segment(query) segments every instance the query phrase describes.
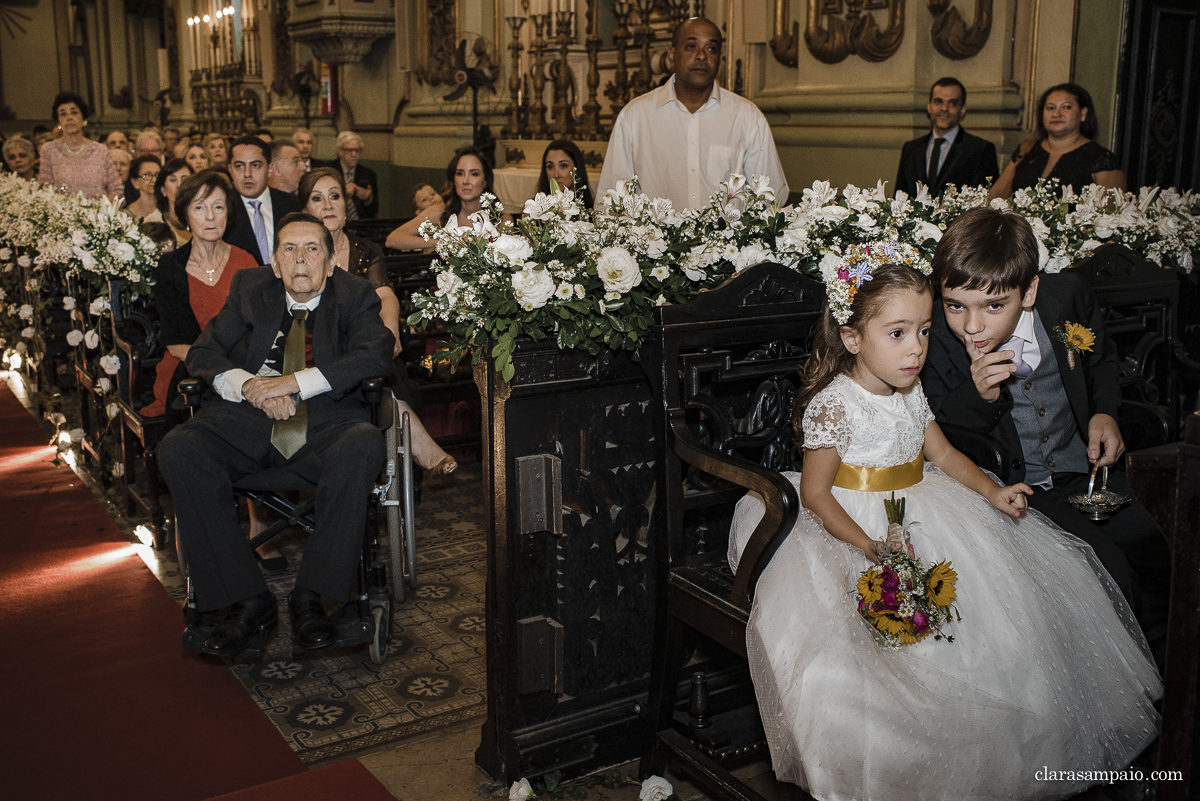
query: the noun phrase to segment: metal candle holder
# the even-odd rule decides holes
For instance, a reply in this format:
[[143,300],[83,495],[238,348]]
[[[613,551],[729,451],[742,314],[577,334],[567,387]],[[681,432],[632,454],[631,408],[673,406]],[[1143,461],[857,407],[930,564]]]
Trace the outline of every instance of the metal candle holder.
[[597,99],[597,93],[599,85],[598,55],[601,39],[597,32],[597,0],[587,0],[586,12],[587,18],[587,27],[586,46],[588,58],[588,72],[587,76],[588,100],[584,103],[578,129],[582,139],[595,140],[603,137],[603,129],[600,120],[600,105]]
[[613,7],[617,23],[617,29],[613,36],[617,51],[617,62],[613,81],[607,86],[605,94],[612,101],[611,106],[614,120],[630,99],[630,88],[627,66],[627,43],[631,36],[629,22],[634,7],[628,0],[613,0]]
[[543,37],[543,32],[550,33],[550,14],[531,14],[535,30],[535,37],[531,45],[531,51],[534,57],[532,80],[532,101],[529,107],[528,128],[532,138],[543,138],[547,134],[546,107],[544,102],[545,72],[544,52],[546,47],[546,41]]
[[520,31],[527,18],[521,16],[511,16],[505,18],[512,30],[513,37],[509,47],[512,54],[509,80],[510,102],[507,109],[507,120],[504,129],[505,135],[512,137],[521,137],[522,129],[520,115],[520,91],[522,83],[520,72],[520,54],[524,48],[520,41]]
[[555,103],[554,107],[555,129],[558,138],[570,138],[574,135],[575,123],[573,112],[572,93],[573,86],[568,63],[569,47],[574,40],[572,33],[572,27],[574,12],[570,11],[555,11],[557,39],[560,50],[555,86]]

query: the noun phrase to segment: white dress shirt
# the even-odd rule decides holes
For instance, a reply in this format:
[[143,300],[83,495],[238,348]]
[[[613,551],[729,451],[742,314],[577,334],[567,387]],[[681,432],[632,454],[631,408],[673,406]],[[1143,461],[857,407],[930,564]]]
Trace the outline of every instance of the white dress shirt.
[[1012,336],[1019,337],[1023,340],[1012,361],[1016,364],[1023,360],[1029,367],[1031,371],[1036,369],[1040,363],[1041,359],[1040,347],[1038,343],[1035,329],[1034,314],[1032,310],[1027,309],[1022,312]]
[[256,200],[261,202],[261,212],[264,220],[266,236],[271,250],[264,256],[268,264],[274,251],[274,224],[273,209],[270,192],[269,184],[261,195],[255,198],[248,198],[239,194],[251,223],[252,233],[255,213],[253,208],[249,205],[249,201]]
[[786,179],[767,120],[755,104],[714,84],[709,99],[693,114],[677,99],[674,75],[666,84],[634,99],[621,111],[615,123],[595,195],[598,207],[607,191],[636,175],[646,196],[669,198],[677,209],[702,207],[732,173],[740,173],[749,180],[758,175],[767,175],[777,197],[785,201],[788,193]]
[[[241,368],[235,368],[219,374],[214,378],[213,389],[220,397],[232,402],[240,402],[244,399],[242,388],[245,382],[256,376]],[[300,398],[306,400],[314,396],[331,390],[331,386],[318,368],[312,367],[303,369],[293,374],[299,387]],[[310,316],[319,304],[321,296],[317,296],[304,303],[297,302],[286,290],[285,295],[289,310],[305,309],[309,311]],[[269,377],[280,375],[265,363],[259,372],[259,376]]]

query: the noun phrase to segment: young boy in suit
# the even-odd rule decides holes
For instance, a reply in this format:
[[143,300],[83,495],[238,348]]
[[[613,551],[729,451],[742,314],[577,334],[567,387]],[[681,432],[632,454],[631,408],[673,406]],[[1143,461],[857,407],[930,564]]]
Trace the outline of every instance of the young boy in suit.
[[[1102,523],[1094,523],[1065,501],[1069,495],[1086,491],[1091,468],[1114,465],[1125,450],[1116,417],[1120,406],[1117,360],[1105,334],[1102,313],[1090,288],[1072,272],[1038,275],[1038,244],[1029,223],[1018,213],[978,207],[966,212],[947,229],[934,256],[932,279],[942,298],[935,306],[928,354],[921,380],[937,421],[996,438],[1011,455],[1009,482],[1023,481],[1035,488],[1029,504],[1064,529],[1091,545],[1135,612],[1161,666],[1165,636],[1170,564],[1165,538],[1145,508],[1135,499]],[[1122,471],[1109,477],[1110,490],[1133,496]]]

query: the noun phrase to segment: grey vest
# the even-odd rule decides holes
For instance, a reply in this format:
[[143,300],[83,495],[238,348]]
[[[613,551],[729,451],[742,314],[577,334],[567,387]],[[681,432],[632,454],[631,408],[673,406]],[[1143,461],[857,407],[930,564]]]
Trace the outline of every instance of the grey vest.
[[1035,331],[1042,360],[1031,375],[1024,379],[1011,378],[1005,383],[1013,398],[1012,416],[1019,436],[1026,465],[1025,482],[1032,485],[1045,482],[1055,472],[1088,472],[1087,449],[1081,437],[1066,395],[1052,343],[1039,316],[1034,312]]

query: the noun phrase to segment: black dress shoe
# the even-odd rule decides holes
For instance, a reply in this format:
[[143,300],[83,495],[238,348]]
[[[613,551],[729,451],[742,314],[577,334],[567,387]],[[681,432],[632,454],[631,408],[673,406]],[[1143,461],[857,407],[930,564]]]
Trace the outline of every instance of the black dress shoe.
[[234,604],[225,619],[213,629],[203,646],[205,653],[221,656],[234,656],[242,652],[254,641],[258,641],[260,647],[276,626],[278,621],[277,603],[273,595],[267,591]]
[[320,600],[320,596],[308,591],[300,590],[292,593],[289,597],[289,607],[294,635],[299,645],[307,651],[326,647],[333,644],[337,638],[336,624],[327,616]]

